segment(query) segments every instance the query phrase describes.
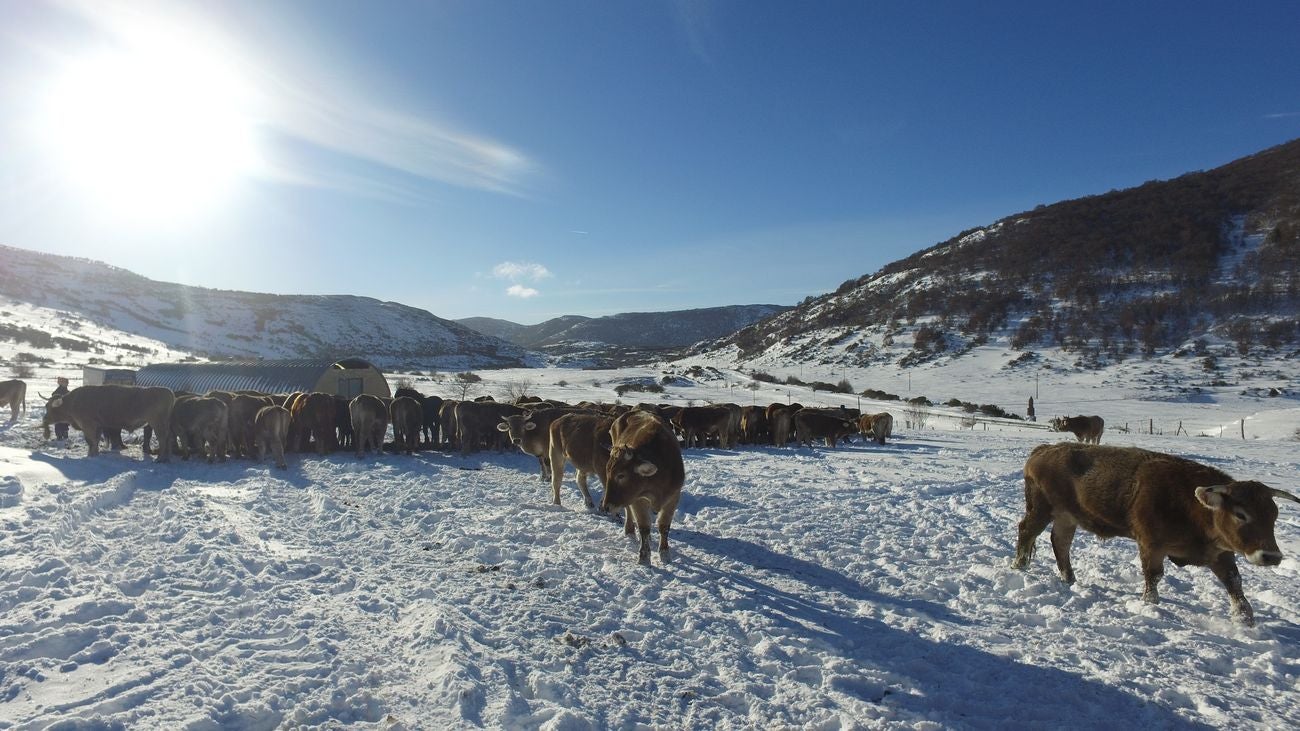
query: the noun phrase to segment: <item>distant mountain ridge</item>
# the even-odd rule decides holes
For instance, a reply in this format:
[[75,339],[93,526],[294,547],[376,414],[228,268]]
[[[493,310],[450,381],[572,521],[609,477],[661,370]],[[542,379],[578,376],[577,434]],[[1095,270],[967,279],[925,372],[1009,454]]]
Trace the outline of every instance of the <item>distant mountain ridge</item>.
[[360,356],[386,368],[399,367],[452,369],[538,365],[542,361],[522,348],[406,305],[350,295],[282,295],[220,290],[155,281],[102,262],[0,246],[0,296],[38,306],[76,313],[97,324],[159,340],[174,349],[213,358],[298,358]]
[[580,352],[598,355],[603,349],[666,352],[728,335],[763,319],[790,309],[786,306],[766,304],[715,307],[663,312],[632,312],[594,318],[574,315],[563,316],[532,325],[523,325],[504,320],[478,317],[456,320],[461,324],[527,348],[557,355],[573,355]]
[[1084,365],[1178,350],[1203,356],[1207,344],[1231,344],[1238,352],[1295,347],[1300,333],[1300,139],[1209,170],[1132,188],[1038,207],[968,231],[863,276],[844,282],[835,292],[807,298],[795,308],[695,350],[702,352],[729,350],[740,361],[792,360],[863,366],[887,361],[908,365],[956,355],[987,342],[1021,350],[1051,344],[1076,353]]

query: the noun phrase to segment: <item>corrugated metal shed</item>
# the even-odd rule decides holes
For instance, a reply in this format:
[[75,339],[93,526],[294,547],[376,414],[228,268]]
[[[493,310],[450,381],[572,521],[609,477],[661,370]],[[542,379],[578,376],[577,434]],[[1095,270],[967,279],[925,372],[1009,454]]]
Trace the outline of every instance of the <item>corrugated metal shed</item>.
[[267,360],[154,364],[138,369],[135,379],[136,386],[163,386],[174,391],[187,391],[199,394],[214,390],[235,391],[250,390],[268,393],[289,393],[297,391],[319,391],[351,397],[363,392],[386,397],[392,396],[388,384],[380,371],[368,362],[357,358],[337,360]]

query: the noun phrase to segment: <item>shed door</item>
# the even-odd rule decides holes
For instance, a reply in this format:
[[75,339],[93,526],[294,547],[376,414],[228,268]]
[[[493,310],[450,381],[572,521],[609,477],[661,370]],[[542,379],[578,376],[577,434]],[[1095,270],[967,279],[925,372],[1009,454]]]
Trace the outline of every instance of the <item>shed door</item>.
[[338,394],[349,399],[353,398],[363,393],[364,379],[360,378],[340,378],[338,381]]

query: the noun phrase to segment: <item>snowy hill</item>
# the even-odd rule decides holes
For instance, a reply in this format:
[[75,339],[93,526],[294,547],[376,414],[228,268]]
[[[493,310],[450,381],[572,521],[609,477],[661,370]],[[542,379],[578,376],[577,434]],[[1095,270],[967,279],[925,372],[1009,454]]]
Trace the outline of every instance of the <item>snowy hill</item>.
[[523,347],[561,357],[562,363],[583,360],[608,364],[636,364],[673,357],[682,349],[693,344],[726,336],[790,308],[776,305],[756,304],[645,313],[625,313],[595,318],[569,315],[529,326],[490,318],[468,318],[457,321],[481,332],[507,340]]
[[405,305],[354,296],[294,296],[218,290],[153,281],[119,268],[87,260],[0,246],[0,299],[11,304],[24,303],[55,314],[55,319],[84,320],[99,326],[153,340],[172,350],[208,357],[292,358],[362,356],[383,367],[456,368],[516,366],[539,361],[519,347]]
[[743,359],[781,353],[805,361],[815,349],[828,364],[865,365],[894,362],[910,365],[988,344],[1029,349],[1057,346],[1093,364],[1195,348],[1197,341],[1229,342],[1242,353],[1291,353],[1300,341],[1300,144],[1297,140],[1211,170],[1119,191],[1039,207],[966,232],[864,276],[846,281],[833,293],[808,298],[797,307],[724,339],[721,346],[735,346]]

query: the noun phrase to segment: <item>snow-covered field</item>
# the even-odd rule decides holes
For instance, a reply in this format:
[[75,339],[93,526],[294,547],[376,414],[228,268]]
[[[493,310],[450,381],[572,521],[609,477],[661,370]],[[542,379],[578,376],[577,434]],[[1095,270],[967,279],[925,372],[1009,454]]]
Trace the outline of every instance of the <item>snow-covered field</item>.
[[[897,438],[884,446],[856,444],[834,450],[751,447],[687,451],[687,484],[672,534],[674,563],[641,568],[617,521],[584,510],[569,472],[561,507],[552,507],[533,458],[517,453],[370,458],[293,456],[287,472],[256,464],[145,463],[137,447],[89,460],[81,443],[68,447],[42,442],[35,398],[26,417],[0,431],[0,726],[80,728],[728,728],[1291,728],[1300,720],[1300,506],[1283,503],[1276,533],[1287,558],[1273,570],[1240,563],[1258,625],[1247,629],[1227,619],[1227,596],[1207,568],[1167,566],[1160,606],[1143,605],[1135,544],[1080,534],[1075,543],[1076,586],[1057,580],[1046,535],[1028,573],[1008,568],[1022,504],[1021,467],[1032,447],[1058,436],[1031,425],[963,421],[958,410],[934,408],[924,429],[906,428],[900,404],[862,403],[895,412]],[[1038,413],[1101,413],[1108,421],[1104,444],[1133,444],[1203,460],[1232,474],[1297,492],[1300,461],[1295,398],[1258,398],[1242,386],[1186,394],[1174,369],[1134,363],[1133,372],[1040,372]],[[911,393],[1011,405],[1033,395],[1034,375],[1001,369],[1004,356],[990,351],[943,369],[912,369]],[[619,382],[662,378],[664,369],[607,372],[554,370],[486,372],[481,394],[523,386],[545,397],[611,399]],[[752,392],[743,374],[727,369],[683,380],[644,400],[856,404],[856,399],[768,384]],[[906,373],[814,374],[908,396]],[[1151,420],[1163,434],[1120,433],[1114,426]],[[1273,386],[1294,389],[1294,367],[1283,364]],[[447,396],[446,383],[416,378],[416,388]],[[53,370],[41,372],[33,388],[49,389]]]

